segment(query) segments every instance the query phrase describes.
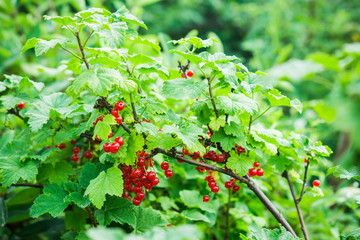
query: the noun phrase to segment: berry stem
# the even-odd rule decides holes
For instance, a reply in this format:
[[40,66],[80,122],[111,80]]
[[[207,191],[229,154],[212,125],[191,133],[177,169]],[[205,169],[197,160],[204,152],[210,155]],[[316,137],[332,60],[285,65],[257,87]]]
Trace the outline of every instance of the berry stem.
[[305,186],[307,179],[307,174],[310,162],[309,159],[305,167],[305,169],[304,178],[301,192],[299,197],[296,201],[298,202],[296,203],[300,203],[300,201],[301,201],[305,191]]
[[219,118],[218,111],[216,107],[214,98],[212,90],[210,77],[207,78],[208,82],[209,90],[210,97],[214,110],[216,117],[217,118]]
[[299,204],[299,203],[296,198],[295,192],[289,176],[287,172],[288,171],[284,171],[282,175],[287,181],[295,204],[299,219],[301,224],[301,228],[304,235],[305,240],[309,240],[305,224],[301,211]]
[[130,95],[131,106],[133,111],[132,110],[133,116],[135,121],[138,122],[138,119],[136,111],[134,102],[132,94],[130,92],[129,96]]
[[97,226],[98,226],[95,218],[89,205],[88,207],[87,205],[86,209],[89,214],[91,221],[94,227],[97,228]]

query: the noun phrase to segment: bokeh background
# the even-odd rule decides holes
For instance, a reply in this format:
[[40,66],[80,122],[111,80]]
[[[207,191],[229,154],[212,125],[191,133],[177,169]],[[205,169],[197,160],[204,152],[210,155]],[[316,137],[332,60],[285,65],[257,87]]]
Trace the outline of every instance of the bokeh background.
[[[251,71],[262,71],[284,94],[302,101],[305,109],[302,114],[288,120],[293,124],[295,129],[306,129],[310,136],[330,146],[334,153],[328,160],[320,163],[319,168],[311,173],[321,178],[324,197],[308,200],[304,199],[302,203],[309,232],[313,239],[336,239],[339,232],[352,230],[360,225],[359,196],[359,183],[353,179],[343,180],[326,174],[328,168],[341,164],[348,171],[360,167],[360,0],[259,0],[255,1],[215,0],[132,0],[125,1],[115,0],[45,0],[0,0],[0,80],[6,74],[26,75],[39,81],[50,82],[62,76],[64,69],[61,63],[64,52],[50,51],[46,58],[37,58],[31,53],[20,55],[22,47],[26,40],[33,37],[48,39],[63,33],[42,19],[42,15],[69,15],[90,7],[104,7],[113,12],[124,5],[148,26],[149,30],[139,29],[141,34],[149,38],[157,39],[165,52],[169,47],[167,40],[196,35],[202,38],[213,37],[220,41],[212,51],[223,51],[229,55],[237,55]],[[264,222],[259,219],[234,212],[237,228],[246,230],[246,224],[256,223],[261,226]],[[295,210],[290,199],[279,206],[289,218],[293,225],[298,224]],[[257,214],[256,210],[239,203],[239,209]],[[25,234],[29,240],[34,234],[34,227]],[[279,199],[278,192],[270,193],[270,199]],[[275,227],[277,223],[270,220],[265,225]],[[175,63],[164,62],[168,67]],[[275,178],[269,181],[277,182]]]

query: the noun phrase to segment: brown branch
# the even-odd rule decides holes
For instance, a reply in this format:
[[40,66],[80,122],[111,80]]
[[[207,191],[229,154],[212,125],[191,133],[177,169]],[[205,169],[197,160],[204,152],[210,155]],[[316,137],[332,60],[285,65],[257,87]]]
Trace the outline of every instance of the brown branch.
[[77,30],[75,33],[75,37],[76,36],[80,51],[82,55],[82,59],[84,62],[88,70],[89,68],[90,70],[90,66],[87,60],[83,46],[80,39],[79,33]]
[[93,134],[89,133],[81,133],[80,136],[83,137],[91,139],[93,138]]
[[215,104],[215,100],[214,99],[212,90],[210,77],[208,77],[207,80],[208,80],[209,92],[211,100],[214,110],[216,117],[216,118],[220,118],[219,117],[218,111]]
[[24,121],[25,121],[24,117],[21,116],[19,112],[19,111],[14,108],[12,108],[7,111],[8,114],[12,114],[18,117]]
[[87,205],[86,209],[89,214],[91,221],[94,227],[97,228],[97,223],[95,218],[89,205],[88,207]]
[[[43,188],[43,185],[39,184],[23,183],[15,183],[17,184],[13,184],[10,186],[21,187],[28,187],[39,188]],[[1,186],[4,184],[0,183],[0,187]]]
[[296,203],[300,203],[300,201],[301,201],[305,191],[305,187],[307,179],[307,174],[310,162],[310,161],[309,159],[305,167],[305,169],[304,178],[301,192],[299,197],[296,201],[298,202]]
[[131,92],[129,95],[130,95],[131,106],[133,111],[132,110],[133,116],[135,121],[138,122],[138,119],[136,111],[135,106]]
[[284,171],[282,175],[287,181],[295,204],[299,219],[300,220],[301,228],[305,238],[305,240],[309,240],[305,224],[301,211],[298,201],[297,201],[295,193],[289,176],[287,172],[288,171]]

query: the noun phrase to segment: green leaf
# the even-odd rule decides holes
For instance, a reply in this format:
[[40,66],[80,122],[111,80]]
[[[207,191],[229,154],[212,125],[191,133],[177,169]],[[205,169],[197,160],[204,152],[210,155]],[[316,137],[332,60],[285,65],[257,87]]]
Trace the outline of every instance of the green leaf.
[[129,38],[134,45],[136,44],[140,44],[145,45],[150,47],[158,53],[160,53],[161,50],[158,42],[154,40],[150,39],[147,39],[139,37],[133,38],[135,37],[130,37],[132,38]]
[[232,157],[228,158],[226,165],[229,169],[236,171],[236,173],[240,176],[245,176],[249,170],[249,169],[253,167],[254,160],[256,160],[250,154],[249,158],[246,154],[242,154],[238,155],[235,151],[231,151],[230,154],[230,156]]
[[30,109],[26,114],[29,118],[28,123],[32,131],[36,132],[42,128],[44,124],[48,121],[52,112],[58,114],[59,117],[66,118],[73,108],[69,105],[73,102],[66,94],[58,92],[47,96],[42,96],[40,100],[36,101]]
[[35,47],[37,43],[38,43],[40,39],[36,38],[30,38],[32,39],[28,39],[24,46],[23,46],[21,55],[28,50]]
[[244,94],[240,93],[235,94],[233,93],[229,93],[229,97],[223,96],[218,97],[217,100],[221,110],[222,109],[223,109],[225,113],[232,115],[233,115],[239,111],[244,110],[251,115],[253,115],[258,111],[258,107],[256,102],[253,100],[245,96]]
[[147,141],[146,143],[148,148],[150,149],[154,149],[158,147],[160,147],[164,149],[165,150],[167,150],[177,146],[181,144],[183,142],[178,138],[174,138],[169,135],[161,134],[161,133],[157,136],[149,136],[147,137]]
[[300,238],[297,238],[293,237],[291,233],[287,231],[286,230],[286,229],[281,226],[280,229],[271,229],[273,230],[265,229],[260,229],[257,227],[251,227],[250,229],[250,233],[248,237],[251,239],[262,240],[296,240]]
[[204,61],[204,59],[200,56],[188,53],[186,53],[176,50],[170,50],[169,53],[174,53],[179,55],[183,57],[191,62],[196,64],[197,65]]
[[136,219],[135,218],[134,209],[133,211],[134,206],[129,200],[119,197],[108,196],[103,208],[103,210],[96,210],[94,214],[97,219],[101,225],[108,226],[112,221],[122,224],[126,222],[132,226],[135,226]]
[[209,125],[212,130],[217,131],[218,131],[220,127],[224,127],[226,123],[227,122],[223,119],[218,118],[214,118],[210,123]]
[[157,136],[159,132],[159,131],[158,127],[151,123],[145,122],[141,122],[143,123],[135,124],[135,130],[136,128],[137,132],[142,133],[151,134],[149,135]]
[[111,130],[111,125],[115,125],[116,123],[115,118],[113,115],[109,114],[103,117],[103,121],[98,121],[94,129],[93,139],[97,138],[106,140],[108,137]]
[[[35,45],[35,55],[38,56],[39,56],[45,53],[52,48],[57,47],[63,47],[68,40],[69,39],[61,39],[63,40],[57,39],[53,39],[49,41],[44,40],[42,39],[38,39],[38,41]],[[31,41],[34,42],[34,41],[35,40]]]
[[244,135],[244,130],[241,125],[233,121],[231,121],[230,124],[225,125],[224,130],[226,135],[232,135],[236,137],[240,137],[245,138]]
[[75,17],[65,16],[49,16],[45,15],[44,18],[46,20],[50,20],[56,23],[64,25],[70,25],[75,26],[76,22],[76,18]]
[[182,140],[184,144],[190,148],[197,142],[198,138],[199,135],[203,135],[203,129],[193,124],[189,124],[183,125],[179,128],[174,124],[172,125],[165,125],[163,128],[163,132],[166,133],[175,133],[178,137],[178,138]]
[[330,156],[333,152],[328,146],[324,145],[323,146],[321,141],[319,141],[314,144],[310,144],[309,149],[314,153],[318,155],[326,157]]
[[246,141],[245,136],[242,132],[241,136],[239,133],[238,135],[240,136],[227,135],[222,127],[221,129],[220,127],[219,131],[214,132],[214,133],[211,138],[211,141],[214,142],[219,142],[221,146],[225,151],[229,151],[233,148],[235,147],[235,143],[242,145],[245,145]]
[[128,57],[128,61],[130,61],[133,65],[137,66],[136,65],[152,62],[154,62],[156,59],[152,57],[150,57],[141,53],[137,53],[139,54],[135,54]]
[[210,221],[208,217],[204,215],[199,211],[194,209],[189,209],[191,210],[186,210],[181,213],[184,217],[193,221],[202,221],[210,223]]
[[36,218],[45,213],[50,213],[52,217],[56,217],[60,215],[65,209],[69,204],[69,203],[64,200],[66,193],[64,189],[61,185],[54,183],[50,184],[48,184],[44,186],[43,194],[36,198],[33,205],[30,210],[30,216],[34,218]]
[[107,24],[105,29],[101,29],[96,31],[95,32],[106,42],[104,43],[112,48],[120,48],[123,43],[125,39],[127,27],[126,23],[121,22],[117,22],[115,23]]
[[142,27],[147,30],[148,29],[144,22],[135,17],[134,15],[130,14],[128,10],[124,6],[122,7],[114,13],[113,14],[116,18],[120,18],[122,21],[126,22],[133,23],[141,27]]
[[358,229],[355,229],[347,233],[342,233],[340,237],[340,240],[356,240],[360,239],[360,228],[356,228]]
[[75,232],[79,232],[85,230],[87,220],[89,217],[88,213],[83,209],[75,206],[72,211],[66,211],[65,214],[65,227],[66,229],[70,229]]
[[73,98],[77,98],[84,90],[88,88],[92,90],[95,95],[105,97],[107,96],[113,85],[118,85],[122,81],[122,77],[117,70],[106,68],[99,68],[96,70],[91,69],[85,71],[78,76],[74,81],[67,89],[67,94]]
[[86,189],[88,186],[91,180],[95,178],[99,175],[100,171],[99,168],[96,167],[95,164],[89,162],[85,164],[81,172],[79,180],[79,183],[83,189]]
[[358,181],[360,181],[360,173],[359,169],[355,168],[353,168],[348,171],[341,166],[334,166],[336,167],[329,168],[327,172],[327,175],[333,174],[334,176],[342,179],[346,179],[349,180],[353,178],[354,179]]
[[332,122],[335,119],[336,115],[336,111],[333,106],[328,106],[326,103],[321,101],[321,102],[316,103],[316,104],[313,108],[313,109],[318,115],[321,118],[328,122]]
[[163,79],[168,79],[170,75],[167,69],[163,66],[157,63],[158,64],[141,64],[136,66],[136,70],[138,70],[141,74],[156,73]]
[[204,40],[198,37],[190,37],[186,38],[182,38],[178,40],[174,40],[168,41],[174,44],[178,44],[182,45],[187,44],[191,44],[195,47],[194,48],[200,49],[201,48],[206,48],[211,46],[215,43],[213,42],[218,42],[215,38],[211,38]]
[[142,98],[144,99],[140,99],[136,102],[142,105],[145,105],[146,110],[151,114],[164,114],[168,112],[168,108],[164,105],[161,103],[160,103],[148,98]]
[[40,82],[36,82],[31,80],[27,77],[24,77],[20,80],[19,85],[20,89],[30,87],[34,87],[37,91],[41,91],[43,89],[44,85],[44,84]]
[[51,169],[47,169],[47,173],[49,177],[49,181],[52,183],[53,182],[60,183],[68,180],[69,176],[75,174],[74,170],[72,167],[72,165],[64,161],[60,161],[56,163],[55,164]]
[[268,91],[265,95],[268,99],[272,107],[273,106],[283,106],[294,107],[300,114],[302,111],[302,105],[299,100],[295,99],[295,100],[290,101],[290,99],[283,95],[276,89],[271,89],[273,90]]
[[90,203],[90,199],[89,201],[88,197],[84,197],[84,190],[85,189],[81,188],[80,184],[72,182],[65,182],[64,184],[64,188],[68,193],[64,200],[67,202],[72,202],[76,204],[78,206],[82,208],[83,208],[87,207]]
[[[166,222],[162,217],[162,214],[158,211],[151,208],[144,208],[140,206],[134,208],[135,217],[136,221],[135,226],[133,226],[135,232],[143,232],[154,227],[159,226],[163,226],[167,224],[167,220]],[[151,219],[151,221],[148,220]]]
[[137,88],[137,85],[134,80],[123,78],[122,77],[118,83],[118,89],[123,92],[126,93],[131,93],[135,92]]
[[144,143],[144,139],[142,136],[142,135],[135,133],[137,132],[132,132],[130,135],[128,142],[127,155],[125,161],[122,162],[128,165],[132,165],[134,164],[137,157],[136,153],[141,150],[143,149]]
[[184,79],[180,78],[182,79],[177,79],[166,81],[164,83],[162,91],[165,97],[177,99],[184,99],[189,98],[194,99],[201,96],[201,94],[205,92],[207,85],[205,81],[197,82],[193,79],[192,78]]
[[11,156],[0,159],[0,169],[2,173],[3,177],[3,186],[7,187],[15,183],[21,178],[24,180],[31,181],[34,179],[38,171],[37,166],[37,162],[29,159],[27,160],[21,161],[20,157],[14,156]]
[[101,208],[104,203],[106,194],[118,196],[122,196],[123,190],[123,183],[122,172],[118,167],[114,167],[107,169],[107,172],[103,171],[94,179],[90,181],[90,183],[85,192],[85,195],[89,195],[89,197],[92,202],[97,208]]
[[106,17],[111,15],[111,11],[110,13],[108,10],[101,8],[97,8],[93,7],[86,10],[81,11],[75,14],[75,16],[81,17],[81,18],[85,19],[89,17],[94,15],[95,14],[100,14]]
[[180,198],[181,200],[186,206],[191,207],[197,207],[205,211],[212,213],[216,213],[217,210],[215,206],[214,202],[209,202],[207,203],[203,202],[203,196],[201,196],[199,191],[193,190],[183,190],[178,194],[180,194]]

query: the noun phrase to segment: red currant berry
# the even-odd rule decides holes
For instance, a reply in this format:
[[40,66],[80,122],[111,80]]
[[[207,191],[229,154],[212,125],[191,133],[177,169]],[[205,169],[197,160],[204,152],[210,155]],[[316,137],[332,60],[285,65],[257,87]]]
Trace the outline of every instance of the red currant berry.
[[59,146],[60,150],[61,148],[62,150],[66,148],[66,144],[65,143],[61,143]]
[[208,182],[213,178],[209,175],[207,175],[205,178],[206,181]]
[[234,193],[235,192],[239,191],[240,187],[238,185],[234,185],[233,188]]
[[194,73],[192,70],[189,70],[187,73],[188,78],[189,77],[193,77]]
[[113,134],[112,131],[110,131],[108,137],[109,138],[111,138]]
[[70,142],[71,144],[75,144],[77,142],[75,140],[71,140]]
[[115,153],[113,154],[117,153],[120,148],[120,144],[116,142],[112,144],[111,145],[111,151],[110,149],[111,153]]
[[179,160],[176,161],[181,164],[184,163],[183,161]]
[[87,159],[91,159],[93,157],[93,153],[91,151],[87,151],[84,153],[84,157]]
[[249,170],[250,176],[256,176],[257,174],[257,170],[254,168],[252,168]]
[[261,176],[263,176],[264,172],[265,171],[261,168],[259,168],[258,170],[257,168],[256,175],[260,177]]
[[206,196],[203,196],[203,201],[205,202],[209,202],[210,199],[208,195],[204,195]]
[[185,78],[185,76],[182,72],[181,77],[181,78]]
[[225,187],[228,189],[230,189],[232,186],[233,185],[232,181],[228,180],[230,181],[226,181],[225,183]]
[[141,176],[141,170],[137,168],[136,168],[132,170],[131,175],[133,178],[137,178]]
[[215,186],[211,188],[211,191],[215,193],[217,193],[219,191],[219,187],[217,186]]
[[156,175],[156,173],[152,171],[150,171],[149,173],[148,171],[147,178],[151,181],[153,181],[155,179]]
[[78,147],[74,147],[73,150],[74,154],[79,154],[80,153],[80,149]]
[[256,168],[260,166],[260,163],[258,162],[254,162],[254,164],[253,164],[255,168]]
[[145,196],[144,192],[141,191],[136,193],[136,197],[134,197],[140,200],[143,200]]
[[154,186],[158,185],[159,181],[159,179],[160,178],[156,177],[155,178],[152,182],[153,187]]
[[121,147],[124,143],[124,139],[121,137],[116,137],[115,140],[116,143],[117,141],[120,145]]
[[139,206],[141,204],[141,200],[140,199],[134,198],[133,201],[133,203],[135,206]]
[[116,124],[121,124],[123,120],[121,116],[117,116],[115,119],[115,121],[118,123]]
[[118,115],[118,111],[114,109],[111,111],[111,114],[116,118]]
[[74,154],[72,156],[72,160],[75,162],[77,162],[79,159],[78,155]]
[[116,110],[121,111],[125,108],[125,103],[121,101],[118,101],[115,105]]
[[313,183],[314,188],[315,187],[319,187],[320,185],[320,181],[318,180],[314,180]]
[[184,155],[189,155],[190,154],[188,149],[185,147],[183,147],[182,152]]
[[143,157],[139,157],[137,162],[137,166],[140,167],[144,166],[145,164],[145,159]]
[[169,169],[165,171],[165,176],[169,178],[173,176],[173,171],[170,169]]
[[216,186],[216,182],[214,181],[209,181],[208,184],[209,187],[211,188],[215,186]]
[[225,156],[223,154],[219,154],[216,159],[216,162],[221,163],[223,163],[225,160]]
[[46,150],[50,149],[52,147],[50,146],[46,146],[45,149]]
[[55,145],[55,148],[60,148],[60,145]]
[[308,163],[308,159],[306,157],[304,160],[305,163]]
[[210,138],[212,136],[210,131],[208,129],[207,134]]
[[111,150],[111,144],[109,143],[105,143],[103,146],[103,150],[107,153],[109,153]]
[[20,110],[24,108],[25,107],[25,103],[21,101],[17,106],[18,109]]
[[161,163],[161,169],[164,170],[168,170],[169,168],[169,163],[165,161]]

